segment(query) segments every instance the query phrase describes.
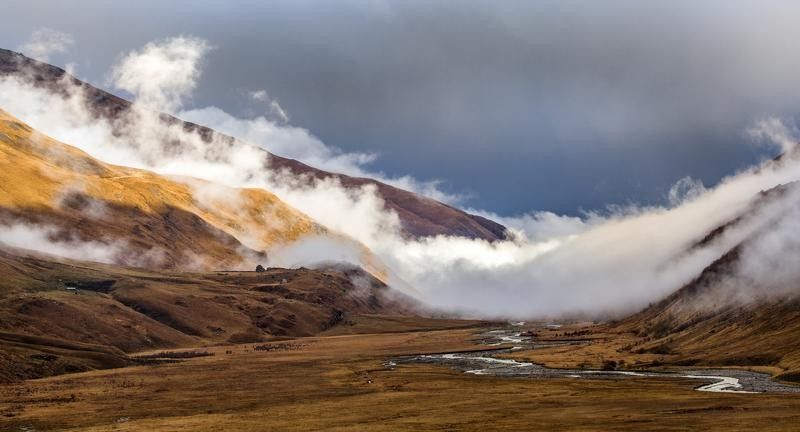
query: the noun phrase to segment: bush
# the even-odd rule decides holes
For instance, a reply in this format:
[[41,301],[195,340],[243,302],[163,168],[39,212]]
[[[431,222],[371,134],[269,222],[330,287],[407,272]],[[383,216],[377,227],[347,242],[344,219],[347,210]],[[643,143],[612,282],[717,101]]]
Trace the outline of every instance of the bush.
[[607,371],[612,371],[617,369],[617,362],[613,360],[607,360],[603,362],[602,366],[602,370]]

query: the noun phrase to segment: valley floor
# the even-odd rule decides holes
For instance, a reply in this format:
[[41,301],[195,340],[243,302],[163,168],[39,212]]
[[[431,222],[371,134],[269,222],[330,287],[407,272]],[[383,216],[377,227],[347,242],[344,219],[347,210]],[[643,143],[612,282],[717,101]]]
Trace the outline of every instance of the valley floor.
[[0,431],[130,431],[134,430],[185,431],[321,430],[348,431],[430,430],[435,431],[474,430],[790,430],[800,425],[800,394],[737,394],[696,392],[697,380],[668,378],[582,379],[515,379],[465,374],[443,366],[413,364],[386,367],[388,358],[405,355],[486,349],[475,339],[486,327],[464,329],[409,331],[395,333],[330,335],[254,344],[230,345],[199,349],[214,355],[158,364],[70,374],[0,386]]

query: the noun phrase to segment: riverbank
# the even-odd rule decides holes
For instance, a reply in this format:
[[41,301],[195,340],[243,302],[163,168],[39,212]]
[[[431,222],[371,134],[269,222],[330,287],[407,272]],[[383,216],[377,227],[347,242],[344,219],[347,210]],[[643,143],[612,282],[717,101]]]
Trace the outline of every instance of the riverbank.
[[281,430],[390,431],[580,430],[584,431],[701,429],[706,430],[785,430],[800,423],[800,395],[714,393],[693,391],[699,384],[697,379],[635,377],[616,379],[588,376],[580,378],[516,379],[476,375],[433,364],[383,365],[388,359],[406,356],[486,349],[477,339],[485,328],[299,338],[264,344],[274,349],[260,348],[253,344],[201,347],[213,355],[189,358],[185,361],[72,374],[0,386],[0,430],[21,431],[217,431]]
[[[528,361],[515,360],[506,356],[513,353],[517,357],[523,357],[529,352],[538,348],[539,343],[530,331],[524,331],[518,325],[479,333],[476,338],[477,342],[492,348],[480,352],[476,350],[412,356],[393,359],[386,363],[390,367],[399,364],[431,364],[447,366],[468,374],[512,378],[556,379],[560,378],[581,379],[624,379],[633,377],[644,378],[690,378],[706,383],[695,387],[697,391],[720,393],[800,393],[800,386],[791,385],[775,381],[772,376],[766,373],[734,369],[705,369],[673,368],[665,370],[636,369],[632,370],[610,370],[566,368],[551,368]],[[544,347],[552,347],[553,342],[544,342]],[[501,345],[511,345],[505,349],[497,348]],[[583,344],[581,340],[574,344]]]

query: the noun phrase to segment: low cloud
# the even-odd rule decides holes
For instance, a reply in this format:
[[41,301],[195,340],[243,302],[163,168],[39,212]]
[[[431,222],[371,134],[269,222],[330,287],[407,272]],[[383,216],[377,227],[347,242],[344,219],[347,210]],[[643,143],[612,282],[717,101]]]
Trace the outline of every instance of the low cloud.
[[522,241],[544,241],[555,238],[561,238],[582,233],[599,223],[607,219],[597,213],[585,213],[583,217],[559,215],[549,211],[537,211],[513,217],[503,216],[497,214],[476,209],[467,209],[470,213],[482,216],[495,221],[507,227],[513,237]]
[[355,242],[330,236],[312,235],[303,238],[289,245],[274,250],[269,256],[269,263],[274,266],[292,268],[304,266],[308,267],[325,262],[338,262],[357,263],[361,262],[363,252]]
[[668,193],[668,201],[671,206],[675,207],[695,199],[703,195],[707,190],[702,181],[701,181],[688,176],[680,179],[671,187]]
[[71,35],[48,28],[41,28],[33,32],[29,40],[18,47],[18,50],[32,58],[45,62],[48,61],[51,55],[65,52],[74,42]]
[[78,211],[85,217],[92,220],[100,220],[105,219],[108,215],[108,207],[105,202],[94,198],[85,193],[85,184],[78,182],[68,184],[62,188],[56,196],[56,206],[62,209],[66,209]]
[[[435,307],[477,315],[511,317],[608,316],[631,312],[659,299],[687,283],[722,254],[757,232],[770,229],[770,217],[756,216],[712,242],[697,247],[697,242],[712,230],[748,212],[759,192],[800,179],[800,162],[793,156],[733,175],[711,189],[692,179],[682,179],[675,186],[670,207],[618,208],[602,213],[589,213],[577,219],[540,211],[514,218],[499,218],[518,232],[512,241],[493,242],[441,236],[414,241],[403,237],[398,216],[387,210],[373,186],[347,190],[334,178],[311,180],[268,169],[268,157],[255,145],[340,172],[370,174],[362,168],[372,156],[336,153],[304,129],[275,123],[263,117],[240,119],[215,107],[178,111],[180,116],[238,136],[244,142],[233,142],[216,135],[209,141],[166,122],[145,108],[163,103],[177,110],[194,84],[176,86],[170,81],[138,90],[133,112],[121,125],[91,118],[79,89],[69,89],[67,97],[48,93],[26,82],[24,78],[0,79],[0,106],[39,129],[108,162],[148,169],[167,175],[193,176],[231,187],[258,187],[267,189],[333,231],[365,245],[389,270],[390,282],[399,287],[411,286],[422,300]],[[326,259],[365,260],[351,245],[344,246],[328,238],[311,238],[270,252],[275,262],[291,264],[325,255]],[[191,71],[199,70],[200,57],[194,57],[195,64],[178,55],[175,61]],[[174,43],[169,39],[136,52],[158,52]]]
[[185,120],[208,126],[215,130],[235,137],[245,142],[255,144],[272,153],[286,157],[299,160],[316,167],[335,172],[358,175],[363,173],[360,167],[371,162],[375,159],[375,155],[359,153],[343,153],[327,146],[305,129],[279,124],[263,116],[252,118],[238,118],[216,107],[203,108],[182,111],[177,115]]
[[259,116],[248,118],[237,117],[217,107],[213,106],[179,111],[176,115],[185,120],[207,126],[217,131],[237,138],[244,142],[256,145],[274,154],[301,161],[311,166],[331,172],[357,177],[369,177],[390,185],[415,192],[449,204],[458,204],[465,196],[443,192],[438,181],[421,181],[410,176],[388,177],[381,173],[371,171],[368,166],[379,156],[368,153],[347,153],[325,144],[306,129],[289,125],[282,121],[275,121],[273,116]]
[[[268,112],[264,115],[241,119],[213,106],[182,110],[185,101],[191,94],[200,76],[203,57],[212,46],[205,40],[188,35],[147,43],[143,48],[126,54],[113,68],[109,80],[112,85],[133,95],[135,102],[133,115],[140,119],[125,119],[129,124],[141,130],[129,130],[126,135],[149,147],[154,157],[164,154],[162,143],[179,137],[183,132],[177,128],[167,131],[153,124],[161,121],[152,112],[157,111],[172,113],[183,119],[207,126],[278,155],[299,160],[312,166],[329,171],[357,177],[370,177],[391,185],[416,192],[452,204],[459,202],[463,196],[446,193],[440,190],[438,181],[421,181],[408,176],[392,177],[370,170],[368,166],[378,157],[373,153],[347,153],[325,144],[307,130],[287,124],[289,117],[285,110],[263,89],[249,94],[252,99],[267,103]],[[188,140],[198,153],[206,153],[205,143],[195,137]],[[249,151],[244,152],[232,157],[248,157]],[[74,101],[80,101],[80,96],[75,96]],[[230,151],[223,156],[231,156]]]
[[266,90],[261,89],[261,90],[254,91],[249,93],[250,97],[255,101],[266,104],[268,108],[267,113],[270,117],[278,120],[283,123],[289,123],[290,118],[286,110],[281,106],[277,100],[270,97]]
[[113,263],[131,266],[144,267],[160,267],[166,259],[166,255],[164,251],[157,248],[147,250],[131,247],[126,241],[108,239],[86,240],[73,235],[63,229],[51,225],[41,224],[11,223],[13,224],[0,224],[0,244],[10,247],[67,259],[105,263]]
[[783,153],[788,152],[796,146],[798,133],[797,128],[788,126],[785,122],[778,118],[774,117],[770,117],[760,120],[754,125],[746,130],[746,134],[756,143],[769,146],[775,147]]
[[263,90],[258,90],[250,92],[249,94],[252,99],[256,101],[266,101],[270,99],[266,90],[261,89]]
[[796,298],[800,293],[797,282],[800,278],[800,269],[797,265],[797,258],[800,254],[800,188],[794,186],[777,199],[769,216],[761,215],[762,218],[769,220],[769,224],[743,243],[740,253],[740,259],[737,264],[732,278],[727,285],[727,294],[716,299],[719,304],[722,299],[734,300],[741,304],[749,303],[789,296]]
[[121,251],[115,246],[96,241],[82,241],[70,237],[64,238],[64,234],[57,227],[26,224],[19,223],[10,225],[0,225],[0,242],[6,246],[37,251],[64,258],[107,263],[114,263],[114,258]]
[[182,99],[188,95],[195,87],[200,74],[200,61],[211,46],[204,40],[186,35],[149,43],[139,50],[134,50],[123,57],[111,71],[110,81],[115,87],[131,93],[139,104],[149,109],[171,113],[182,104]]

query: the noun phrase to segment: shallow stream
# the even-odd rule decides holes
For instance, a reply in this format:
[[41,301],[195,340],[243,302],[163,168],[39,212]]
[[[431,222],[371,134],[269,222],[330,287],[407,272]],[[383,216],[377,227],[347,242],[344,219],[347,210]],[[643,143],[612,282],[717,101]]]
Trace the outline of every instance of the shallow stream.
[[545,345],[538,344],[529,337],[524,336],[519,330],[511,329],[491,330],[480,335],[482,342],[488,346],[498,346],[512,344],[512,348],[490,349],[483,351],[460,352],[400,357],[386,362],[386,366],[393,367],[399,364],[424,363],[445,365],[469,374],[508,377],[533,378],[566,378],[621,379],[633,377],[664,377],[697,379],[701,384],[696,387],[696,391],[735,393],[757,393],[768,392],[791,393],[800,392],[800,387],[774,382],[769,374],[733,369],[688,369],[677,372],[660,372],[643,370],[629,371],[573,369],[554,369],[531,363],[496,357],[498,355]]

